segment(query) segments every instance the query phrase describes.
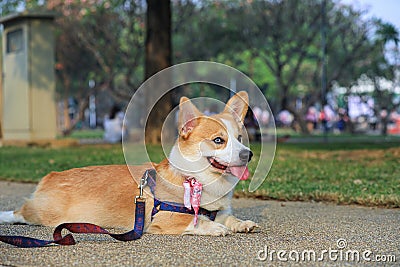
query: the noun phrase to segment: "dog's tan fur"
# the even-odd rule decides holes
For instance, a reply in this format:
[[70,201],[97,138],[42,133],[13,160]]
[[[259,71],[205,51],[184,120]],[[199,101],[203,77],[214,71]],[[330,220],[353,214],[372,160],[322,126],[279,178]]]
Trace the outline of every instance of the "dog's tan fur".
[[[61,172],[53,172],[44,177],[38,186],[31,199],[27,200],[20,210],[14,212],[15,218],[20,218],[22,222],[51,226],[66,222],[85,222],[92,223],[105,227],[132,229],[134,224],[134,197],[139,195],[138,182],[147,168],[155,168],[157,173],[156,196],[161,200],[182,203],[184,191],[182,185],[186,175],[171,166],[171,163],[166,159],[159,164],[147,164],[140,166],[133,166],[117,165],[77,168]],[[225,235],[231,232],[245,232],[253,230],[257,225],[251,221],[241,221],[230,214],[232,191],[219,196],[221,190],[230,186],[235,180],[231,177],[224,178],[216,170],[204,172],[201,176],[196,178],[206,184],[210,181],[215,181],[209,185],[204,186],[202,201],[205,200],[203,207],[210,210],[221,209],[215,221],[210,221],[207,217],[199,216],[199,222],[197,226],[193,226],[193,215],[161,211],[151,220],[151,212],[154,204],[152,195],[146,189],[145,193],[146,201],[145,231],[149,233],[169,234]],[[196,144],[203,142],[208,149],[224,149],[226,145],[217,145],[209,141],[218,136],[228,138],[228,131],[220,126],[224,121],[230,121],[232,125],[236,125],[234,130],[238,133],[242,130],[238,123],[238,119],[242,121],[246,113],[248,98],[246,92],[240,92],[229,101],[225,110],[220,114],[214,115],[210,121],[194,107],[187,98],[182,98],[180,105],[181,112],[179,121],[180,133],[177,144],[183,154],[190,155],[196,149]]]

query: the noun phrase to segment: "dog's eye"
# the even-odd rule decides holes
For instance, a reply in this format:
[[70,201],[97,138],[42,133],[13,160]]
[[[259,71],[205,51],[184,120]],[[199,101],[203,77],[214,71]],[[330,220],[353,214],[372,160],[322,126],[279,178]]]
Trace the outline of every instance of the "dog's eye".
[[220,137],[218,137],[214,139],[213,138],[213,142],[216,144],[224,144],[225,142],[225,140]]
[[242,142],[242,135],[239,135],[238,138],[237,138],[240,143]]

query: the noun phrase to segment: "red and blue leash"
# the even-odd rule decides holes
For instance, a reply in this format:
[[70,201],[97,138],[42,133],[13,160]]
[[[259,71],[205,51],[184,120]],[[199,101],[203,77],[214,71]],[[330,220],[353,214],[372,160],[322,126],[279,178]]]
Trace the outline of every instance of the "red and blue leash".
[[65,245],[72,245],[76,244],[76,243],[71,233],[63,237],[61,233],[62,229],[66,229],[72,233],[89,234],[106,234],[117,240],[122,241],[130,241],[138,239],[143,235],[145,211],[145,201],[136,201],[135,222],[134,229],[128,232],[120,234],[114,234],[109,232],[105,229],[101,227],[94,224],[86,223],[65,223],[61,224],[55,228],[53,235],[54,240],[44,240],[21,236],[6,236],[0,235],[0,241],[19,247],[25,248],[42,247],[52,244]]
[[120,234],[114,234],[109,232],[105,229],[97,225],[89,223],[63,223],[56,227],[53,234],[53,240],[44,240],[22,236],[10,236],[0,235],[0,241],[19,247],[25,248],[44,247],[52,244],[65,245],[74,245],[76,243],[71,233],[63,237],[61,233],[64,228],[72,233],[89,234],[106,234],[119,241],[132,241],[140,238],[143,234],[145,219],[145,199],[143,196],[143,187],[146,185],[150,170],[147,170],[141,179],[139,187],[140,189],[140,195],[135,197],[135,203],[136,207],[135,212],[135,218],[134,229],[128,232]]

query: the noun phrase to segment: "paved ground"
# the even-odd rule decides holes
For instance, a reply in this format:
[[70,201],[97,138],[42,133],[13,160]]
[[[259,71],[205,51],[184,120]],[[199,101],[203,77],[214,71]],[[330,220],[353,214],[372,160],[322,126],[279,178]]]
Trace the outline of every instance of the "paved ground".
[[[392,255],[396,257],[396,261],[385,265],[400,266],[400,209],[382,209],[353,206],[339,206],[328,204],[312,203],[263,201],[247,199],[234,199],[234,212],[240,218],[252,219],[260,224],[262,228],[258,233],[246,234],[236,234],[224,237],[171,236],[145,235],[140,240],[125,243],[111,240],[109,237],[92,235],[74,235],[78,243],[74,246],[56,246],[34,249],[23,249],[0,243],[0,266],[128,266],[139,265],[146,266],[173,265],[206,266],[223,265],[248,266],[257,265],[280,266],[284,265],[341,266],[365,264],[369,260],[379,259],[393,260]],[[28,197],[36,185],[0,182],[0,210],[10,210],[20,206],[24,197]],[[21,225],[0,225],[0,235],[27,235],[33,237],[47,239],[51,238],[53,228]],[[353,260],[358,254],[360,258],[359,264]],[[313,258],[315,252],[315,263]]]

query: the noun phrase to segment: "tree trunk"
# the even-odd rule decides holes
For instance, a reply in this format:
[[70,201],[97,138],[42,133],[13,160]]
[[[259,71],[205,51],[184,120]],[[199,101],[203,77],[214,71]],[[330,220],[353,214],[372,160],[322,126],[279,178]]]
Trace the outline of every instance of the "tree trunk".
[[70,121],[70,123],[69,128],[65,128],[63,132],[63,135],[66,136],[70,135],[77,126],[80,121],[81,123],[84,119],[84,114],[85,110],[89,107],[89,97],[87,97],[83,99],[79,99],[78,111],[77,113],[78,115],[76,119],[72,125]]
[[282,110],[287,110],[288,108],[288,101],[287,90],[283,89],[282,90],[282,94],[283,94],[282,96],[280,105]]
[[[306,120],[304,118],[304,112],[303,110],[297,111],[293,108],[288,107],[290,108],[286,109],[293,114],[294,118],[294,128],[297,132],[299,129],[301,133],[304,134],[309,135],[310,133],[309,129],[308,129]],[[297,122],[297,126],[296,128],[296,124]]]
[[279,105],[278,111],[284,110],[288,110],[289,109],[288,94],[289,89],[287,84],[283,81],[283,76],[282,78],[283,73],[283,69],[281,65],[278,64],[277,70],[276,73],[276,84],[279,91]]
[[[171,66],[171,56],[172,52],[171,35],[171,4],[170,0],[147,0],[147,27],[146,40],[145,79],[147,79],[164,68]],[[170,92],[160,99],[151,111],[147,122],[146,123],[146,143],[156,144],[161,142],[161,131],[164,120],[172,108],[172,98]],[[158,97],[157,88],[146,92],[146,99],[147,107],[150,108],[156,103]]]
[[309,135],[310,133],[310,131],[308,127],[307,128],[307,123],[301,115],[297,114],[294,115],[296,116],[294,116],[297,122],[301,132],[303,134]]
[[69,78],[64,73],[63,78],[64,82],[64,90],[63,109],[64,125],[63,134],[71,128],[71,121],[69,116],[68,97],[69,99],[70,83],[71,85]]
[[388,129],[389,117],[389,112],[388,114],[384,119],[383,117],[382,124],[381,135],[386,136],[387,136]]

